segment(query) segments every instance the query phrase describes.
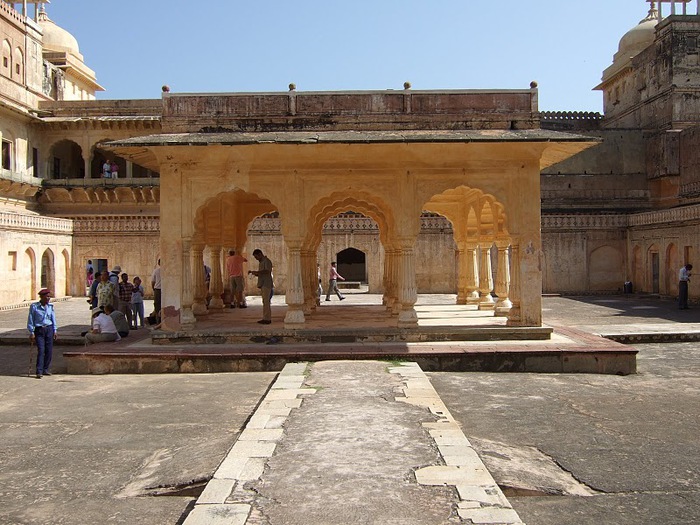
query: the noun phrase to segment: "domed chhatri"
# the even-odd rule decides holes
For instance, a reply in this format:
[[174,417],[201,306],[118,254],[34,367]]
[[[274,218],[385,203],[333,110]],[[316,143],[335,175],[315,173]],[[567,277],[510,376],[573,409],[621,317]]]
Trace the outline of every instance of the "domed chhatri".
[[80,53],[77,39],[70,33],[53,22],[44,11],[42,5],[42,9],[38,15],[38,22],[43,31],[42,44],[45,50],[49,51],[70,53],[78,57],[82,58]]
[[640,21],[638,25],[628,31],[621,39],[619,43],[618,50],[614,57],[615,61],[621,58],[630,58],[636,55],[654,42],[655,30],[659,20],[659,16],[654,2],[652,2],[648,13],[646,17]]

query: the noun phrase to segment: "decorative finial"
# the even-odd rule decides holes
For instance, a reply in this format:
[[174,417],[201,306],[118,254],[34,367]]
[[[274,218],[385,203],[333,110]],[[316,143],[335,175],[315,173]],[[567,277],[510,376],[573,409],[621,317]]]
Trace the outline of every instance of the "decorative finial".
[[538,83],[534,80],[530,82],[530,88],[532,89],[536,89],[538,87]]
[[403,84],[404,89],[407,90],[411,88],[411,83],[407,81]]
[[169,93],[170,91],[170,87],[167,85],[163,85],[162,88],[162,92],[165,93]]
[[659,18],[659,13],[656,7],[656,1],[654,0],[647,0],[650,4],[650,8],[648,13],[646,17],[640,21],[640,24],[647,21],[658,20]]
[[288,87],[289,87],[289,91],[295,91],[296,89],[296,84],[294,83],[290,83]]

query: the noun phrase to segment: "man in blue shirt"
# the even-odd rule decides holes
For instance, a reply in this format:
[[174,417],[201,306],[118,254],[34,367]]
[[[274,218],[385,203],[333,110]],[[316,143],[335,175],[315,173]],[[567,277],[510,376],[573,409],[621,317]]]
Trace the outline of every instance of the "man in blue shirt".
[[57,336],[57,327],[54,309],[53,305],[49,303],[51,294],[50,290],[46,289],[42,289],[39,293],[40,300],[30,306],[27,328],[30,334],[30,343],[36,342],[37,348],[36,379],[41,379],[43,375],[51,375],[50,370],[49,371],[52,358],[53,343]]

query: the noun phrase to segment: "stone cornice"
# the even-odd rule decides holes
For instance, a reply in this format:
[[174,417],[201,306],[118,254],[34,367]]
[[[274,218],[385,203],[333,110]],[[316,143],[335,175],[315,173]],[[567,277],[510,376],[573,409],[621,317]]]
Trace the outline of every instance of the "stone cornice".
[[626,228],[628,225],[628,215],[596,215],[578,214],[576,215],[542,215],[541,222],[542,230],[601,230]]
[[73,221],[69,219],[48,217],[37,215],[30,215],[4,212],[0,212],[0,229],[7,230],[38,232],[63,233],[73,233],[74,229]]
[[[324,223],[323,230],[324,234],[353,232],[372,233],[378,233],[379,228],[376,222],[372,219],[368,217],[356,216],[346,216],[342,217],[333,217],[329,219]],[[421,231],[425,233],[452,233],[452,226],[449,220],[440,216],[423,216],[421,219]],[[251,223],[249,230],[252,233],[274,233],[280,231],[280,218],[256,218]]]
[[72,218],[73,226],[73,231],[77,234],[115,233],[126,234],[130,234],[151,233],[158,234],[160,230],[160,221],[158,216],[93,216],[87,217],[79,216]]
[[667,225],[673,223],[685,223],[693,221],[700,221],[700,205],[692,205],[683,207],[636,214],[630,216],[629,221],[629,226],[632,227],[656,225]]

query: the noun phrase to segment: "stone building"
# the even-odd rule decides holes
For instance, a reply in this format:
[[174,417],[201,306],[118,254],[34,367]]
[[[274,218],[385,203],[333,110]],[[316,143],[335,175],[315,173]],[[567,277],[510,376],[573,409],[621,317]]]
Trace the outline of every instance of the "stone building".
[[[84,294],[86,261],[101,269],[116,265],[147,280],[159,256],[167,263],[164,303],[176,328],[185,309],[186,325],[205,312],[201,261],[212,267],[213,307],[221,307],[219,293],[224,292],[223,256],[230,247],[248,252],[259,246],[274,259],[277,290],[291,298],[288,324],[294,326],[311,313],[316,264],[336,260],[348,279],[364,282],[409,326],[414,293],[456,293],[458,302],[473,302],[509,317],[513,324],[539,324],[539,283],[545,292],[578,293],[617,292],[629,280],[637,291],[673,296],[677,290],[677,269],[693,259],[698,245],[700,171],[696,154],[700,119],[698,43],[700,16],[687,12],[687,2],[664,3],[665,15],[653,1],[648,16],[623,36],[611,66],[603,73],[604,114],[538,113],[536,84],[525,90],[473,91],[404,91],[359,92],[192,95],[168,93],[156,100],[94,100],[101,88],[93,71],[84,64],[76,39],[49,20],[41,0],[23,2],[0,1],[0,24],[3,46],[0,74],[0,135],[2,139],[0,234],[2,249],[0,308],[36,298],[38,287],[50,286],[58,296]],[[106,160],[117,163],[119,178],[103,178],[101,167]],[[393,170],[393,177],[377,190],[368,184]],[[286,149],[306,154],[281,167]],[[527,312],[520,311],[520,288],[526,286]],[[163,228],[176,216],[185,227]],[[171,184],[185,173],[189,186]],[[265,182],[263,172],[277,174]]]

